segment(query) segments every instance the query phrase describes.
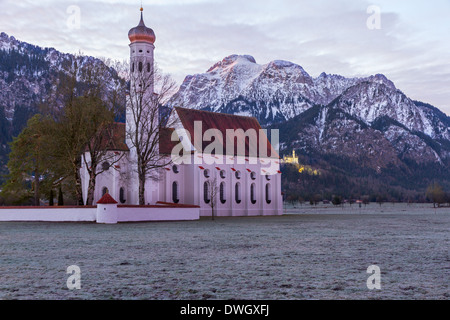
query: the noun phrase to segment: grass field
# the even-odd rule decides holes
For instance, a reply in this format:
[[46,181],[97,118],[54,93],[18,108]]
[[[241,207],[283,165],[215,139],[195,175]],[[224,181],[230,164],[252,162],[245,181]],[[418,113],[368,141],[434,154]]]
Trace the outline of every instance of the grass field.
[[[303,206],[286,208],[285,216],[271,217],[203,219],[195,222],[152,223],[108,225],[78,223],[0,223],[0,299],[195,299],[265,299],[278,300],[323,299],[449,299],[450,261],[450,208],[434,209],[429,205],[371,204],[360,208],[356,205],[340,208]],[[66,270],[72,264],[81,268],[81,289],[70,291],[66,285],[68,275]],[[371,265],[378,265],[381,270],[381,290],[368,290],[366,283],[369,276],[366,269]]]

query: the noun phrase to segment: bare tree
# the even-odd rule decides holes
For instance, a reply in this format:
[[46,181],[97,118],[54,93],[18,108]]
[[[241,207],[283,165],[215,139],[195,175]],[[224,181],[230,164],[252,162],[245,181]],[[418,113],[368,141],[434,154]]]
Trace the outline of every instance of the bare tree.
[[127,100],[127,139],[136,157],[134,166],[139,180],[139,205],[145,205],[145,185],[148,179],[156,181],[160,180],[160,173],[161,169],[172,163],[171,157],[159,153],[159,146],[160,134],[163,128],[174,127],[176,123],[176,117],[172,116],[173,110],[165,107],[169,99],[175,92],[177,88],[175,81],[168,75],[164,75],[159,69],[148,64],[148,66],[140,66],[130,72],[130,93]]
[[214,211],[217,207],[217,199],[220,192],[220,189],[217,182],[217,178],[213,178],[206,181],[207,185],[208,183],[208,188],[209,206],[211,207],[212,213],[212,219],[213,221],[215,217],[215,213]]
[[433,203],[433,207],[436,208],[436,204],[438,208],[439,206],[446,201],[446,196],[444,191],[442,187],[439,183],[435,182],[432,182],[428,187],[426,193],[426,197]]

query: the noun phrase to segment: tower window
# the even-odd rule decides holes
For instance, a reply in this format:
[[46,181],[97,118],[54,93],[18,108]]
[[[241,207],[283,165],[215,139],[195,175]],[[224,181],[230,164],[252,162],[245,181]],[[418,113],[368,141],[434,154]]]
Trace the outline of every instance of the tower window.
[[132,69],[131,67],[133,73],[135,70],[135,65],[136,64],[132,63]]
[[139,72],[142,72],[143,68],[143,66],[142,62],[139,62]]
[[139,50],[139,53],[142,53],[143,51],[144,50]]
[[147,72],[150,73],[151,69],[150,67],[150,63],[147,63]]

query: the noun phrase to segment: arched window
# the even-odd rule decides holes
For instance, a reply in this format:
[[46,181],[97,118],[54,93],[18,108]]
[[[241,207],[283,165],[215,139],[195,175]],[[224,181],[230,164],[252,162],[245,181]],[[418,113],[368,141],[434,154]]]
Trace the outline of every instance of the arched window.
[[254,182],[251,186],[250,191],[251,202],[252,204],[256,204],[257,200],[256,202],[256,185]]
[[238,181],[238,183],[236,183],[235,188],[235,200],[237,204],[240,204],[241,202],[241,185]]
[[210,195],[210,185],[208,181],[207,180],[204,184],[204,202],[207,204],[209,204],[211,200]]
[[150,63],[147,63],[147,71],[149,74],[151,70],[151,66]]
[[226,197],[225,182],[222,182],[220,185],[220,200],[222,204],[225,204],[226,202]]
[[142,62],[139,62],[139,72],[142,72],[143,66]]
[[132,63],[131,71],[134,72],[135,70],[135,65],[136,64]]
[[110,193],[109,192],[107,187],[103,187],[102,192],[102,198],[106,193]]
[[122,188],[121,186],[119,194],[120,202],[120,203],[124,204],[126,202],[125,195],[125,191],[123,187]]
[[265,191],[265,195],[266,203],[269,204],[270,204],[272,200],[271,199],[271,186],[268,182],[268,184],[266,184]]
[[179,203],[179,195],[178,188],[178,184],[175,180],[175,182],[173,182],[172,187],[172,197],[173,203]]

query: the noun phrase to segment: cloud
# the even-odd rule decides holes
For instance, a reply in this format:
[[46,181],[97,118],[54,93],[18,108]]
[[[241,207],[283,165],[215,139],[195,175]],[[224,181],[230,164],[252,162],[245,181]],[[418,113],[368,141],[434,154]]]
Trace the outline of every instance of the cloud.
[[[278,59],[288,60],[301,65],[314,77],[323,72],[339,74],[349,77],[383,73],[394,82],[396,86],[412,98],[433,104],[450,115],[450,92],[447,87],[450,82],[450,23],[446,17],[450,4],[447,0],[435,0],[432,7],[422,1],[397,1],[377,0],[381,10],[381,30],[369,30],[366,24],[368,17],[367,8],[373,4],[369,1],[349,0],[334,1],[330,0],[276,0],[146,0],[144,4],[144,15],[146,24],[154,29],[157,37],[155,57],[163,70],[172,74],[179,83],[189,74],[205,72],[212,64],[231,54],[251,54],[262,64]],[[23,40],[37,45],[53,47],[61,51],[74,53],[81,51],[86,54],[122,60],[128,58],[129,54],[127,34],[129,29],[139,22],[139,3],[122,0],[23,1],[1,0],[0,30]],[[71,5],[79,6],[80,10],[80,29],[69,29],[67,25],[68,14],[66,10]]]

